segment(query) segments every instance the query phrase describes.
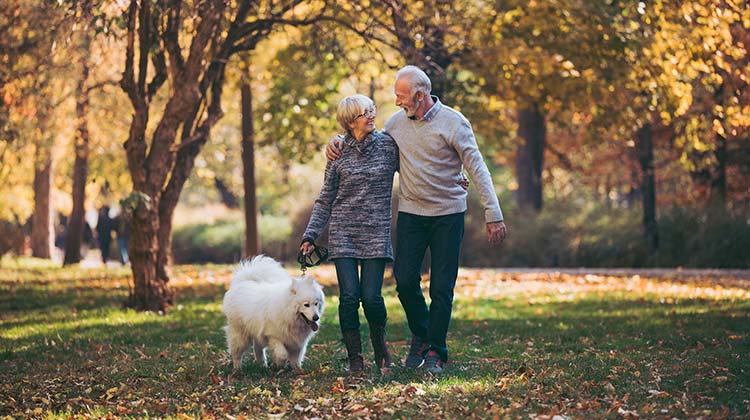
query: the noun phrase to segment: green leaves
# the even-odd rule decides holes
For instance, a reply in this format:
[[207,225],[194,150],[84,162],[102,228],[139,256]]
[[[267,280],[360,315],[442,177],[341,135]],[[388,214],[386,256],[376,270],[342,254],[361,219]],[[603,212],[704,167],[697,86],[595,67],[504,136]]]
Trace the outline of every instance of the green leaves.
[[293,159],[304,163],[310,159],[337,129],[338,125],[335,120],[336,106],[340,83],[350,70],[344,64],[346,54],[344,47],[334,34],[321,28],[311,28],[310,32],[301,33],[293,44],[279,50],[269,65],[263,77],[267,84],[268,94],[257,111],[260,145],[273,144],[285,159]]

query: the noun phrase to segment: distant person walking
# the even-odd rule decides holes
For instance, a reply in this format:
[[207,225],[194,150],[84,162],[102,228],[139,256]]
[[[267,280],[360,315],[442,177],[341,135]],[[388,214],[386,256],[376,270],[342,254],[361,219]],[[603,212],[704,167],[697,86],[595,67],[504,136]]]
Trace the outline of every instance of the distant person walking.
[[108,259],[111,246],[112,232],[114,229],[114,220],[109,216],[110,208],[108,205],[104,205],[99,209],[96,229],[98,242],[102,257],[102,261],[106,264]]
[[117,234],[117,239],[120,257],[120,261],[123,265],[127,265],[129,263],[128,246],[130,236],[131,222],[129,213],[125,211],[121,211],[119,215],[117,216],[115,225]]

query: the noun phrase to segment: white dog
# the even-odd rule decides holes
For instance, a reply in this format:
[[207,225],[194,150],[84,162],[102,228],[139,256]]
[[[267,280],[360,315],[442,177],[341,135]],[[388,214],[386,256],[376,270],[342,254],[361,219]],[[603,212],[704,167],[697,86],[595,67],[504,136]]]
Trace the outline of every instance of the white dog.
[[312,277],[292,278],[276,260],[260,254],[249,261],[244,261],[234,272],[229,289],[225,294],[222,311],[227,318],[228,324],[225,328],[229,350],[235,370],[241,368],[242,358],[252,341],[256,361],[267,367],[265,349],[270,348],[274,363],[282,367],[287,360],[295,369],[301,367],[309,340],[319,328],[325,304],[322,288]]

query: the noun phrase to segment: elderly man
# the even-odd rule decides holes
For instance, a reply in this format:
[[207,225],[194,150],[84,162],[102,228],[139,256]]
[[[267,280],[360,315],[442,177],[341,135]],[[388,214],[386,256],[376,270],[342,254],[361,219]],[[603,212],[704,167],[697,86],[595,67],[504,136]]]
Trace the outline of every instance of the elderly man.
[[[394,271],[399,299],[405,311],[412,335],[411,346],[405,362],[407,368],[423,367],[433,374],[442,373],[449,354],[446,339],[452,311],[452,304],[459,263],[460,246],[463,238],[467,194],[461,183],[464,168],[481,195],[489,243],[497,245],[503,242],[507,231],[489,171],[478,149],[471,125],[461,113],[441,103],[437,97],[431,95],[431,80],[422,70],[414,66],[406,66],[397,72],[394,90],[397,104],[401,109],[389,118],[385,125],[385,131],[393,137],[398,145],[400,158],[397,232]],[[420,286],[420,269],[427,247],[431,252],[430,289],[431,304],[428,308]],[[329,159],[337,160],[339,142],[334,140],[328,146],[326,152]]]

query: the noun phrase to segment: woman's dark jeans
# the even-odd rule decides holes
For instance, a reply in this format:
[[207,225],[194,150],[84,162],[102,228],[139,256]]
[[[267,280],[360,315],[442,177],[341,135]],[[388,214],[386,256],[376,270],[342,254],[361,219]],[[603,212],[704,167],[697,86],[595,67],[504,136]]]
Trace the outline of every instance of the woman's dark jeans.
[[[459,263],[460,247],[464,232],[464,212],[441,216],[422,216],[399,212],[397,223],[397,239],[394,272],[396,278],[398,295],[407,317],[409,327],[412,333],[430,346],[426,350],[432,349],[437,352],[443,361],[448,361],[448,351],[446,339],[452,311],[452,304]],[[430,292],[431,303],[428,310],[421,288],[421,279],[420,272],[423,259],[429,246],[431,257],[430,282]]]
[[[383,326],[386,322],[387,314],[381,290],[383,281],[385,266],[388,259],[370,259],[338,258],[334,260],[336,268],[339,288],[339,311],[340,325],[342,332],[346,331],[359,330],[360,325],[359,316],[359,306],[361,301],[364,309],[365,317],[370,325]],[[361,266],[361,275],[358,271]]]

